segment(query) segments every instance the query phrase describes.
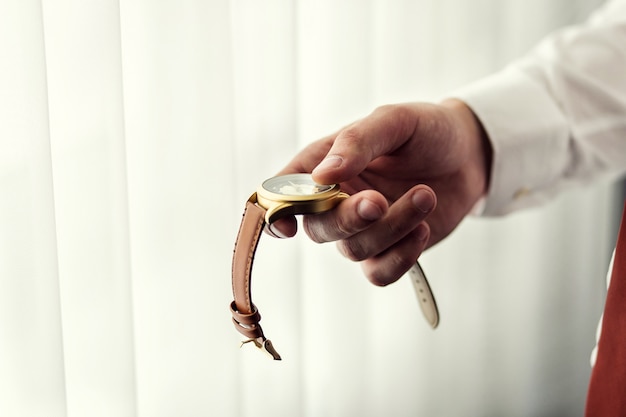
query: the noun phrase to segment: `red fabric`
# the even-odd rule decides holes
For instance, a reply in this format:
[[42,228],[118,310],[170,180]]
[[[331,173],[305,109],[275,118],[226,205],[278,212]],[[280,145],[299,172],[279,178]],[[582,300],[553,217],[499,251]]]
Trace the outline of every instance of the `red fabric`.
[[585,417],[621,417],[626,416],[626,204],[622,219],[616,249],[611,280],[609,285],[603,317],[601,334],[598,346],[598,353],[596,362],[592,372],[587,399]]

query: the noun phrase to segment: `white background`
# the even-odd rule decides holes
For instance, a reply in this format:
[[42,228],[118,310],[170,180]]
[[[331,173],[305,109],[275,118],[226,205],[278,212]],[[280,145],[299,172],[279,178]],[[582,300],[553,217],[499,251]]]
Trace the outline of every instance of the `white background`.
[[585,18],[597,0],[428,0],[274,1],[212,0],[141,1],[3,0],[0,6],[0,416],[312,416],[569,416],[582,414],[596,325],[604,303],[604,278],[613,244],[617,204],[610,184],[574,191],[543,207],[500,219],[468,219],[448,239],[421,257],[443,316],[438,330],[429,330],[406,279],[386,288],[373,288],[362,276],[359,267],[341,258],[332,245],[314,245],[302,234],[287,242],[263,238],[258,250],[252,291],[262,314],[264,329],[284,358],[282,362],[271,361],[248,346],[238,350],[239,335],[230,322],[230,268],[233,245],[244,202],[260,181],[276,173],[301,146],[370,112],[377,105],[408,100],[434,100],[521,55],[551,29]]

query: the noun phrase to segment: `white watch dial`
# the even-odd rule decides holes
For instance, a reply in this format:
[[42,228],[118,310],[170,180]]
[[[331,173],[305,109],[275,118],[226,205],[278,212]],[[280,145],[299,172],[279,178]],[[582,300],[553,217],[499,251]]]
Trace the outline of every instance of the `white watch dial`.
[[271,178],[265,181],[262,185],[264,189],[274,194],[296,196],[311,196],[331,190],[335,185],[323,185],[315,183],[309,174],[290,174]]

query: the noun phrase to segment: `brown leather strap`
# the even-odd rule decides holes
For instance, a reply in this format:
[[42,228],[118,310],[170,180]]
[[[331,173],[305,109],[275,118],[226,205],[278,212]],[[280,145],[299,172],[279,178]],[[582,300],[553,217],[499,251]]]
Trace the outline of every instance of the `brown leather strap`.
[[[259,323],[261,319],[259,312],[252,302],[251,291],[251,274],[256,250],[265,225],[265,218],[266,210],[257,204],[256,194],[253,194],[246,204],[242,220],[236,240],[232,264],[232,284],[234,299],[230,306],[230,308],[236,330],[250,339],[244,343],[253,342],[259,348],[269,354],[276,360],[280,360],[280,356],[275,350],[270,341],[266,339]],[[438,310],[427,280],[420,266],[417,262],[411,270],[411,279],[416,288],[420,305],[425,316],[433,328],[437,326],[439,319]]]
[[233,301],[230,307],[233,322],[237,330],[242,334],[249,338],[256,338],[263,337],[263,333],[259,323],[261,317],[255,307],[253,313],[249,314],[242,314],[237,311],[235,306],[235,302]]
[[266,210],[249,200],[246,205],[242,220],[235,244],[232,267],[232,283],[234,299],[231,308],[236,329],[241,333],[250,338],[264,337],[259,323],[261,317],[251,300],[251,273],[256,249],[265,224],[264,219]]

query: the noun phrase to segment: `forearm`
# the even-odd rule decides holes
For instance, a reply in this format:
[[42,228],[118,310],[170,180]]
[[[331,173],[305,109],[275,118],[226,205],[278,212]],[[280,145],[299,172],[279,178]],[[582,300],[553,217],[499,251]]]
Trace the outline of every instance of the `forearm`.
[[587,183],[602,177],[613,177],[623,174],[626,169],[626,10],[625,1],[611,3],[583,25],[562,31],[548,38],[526,57],[514,63],[505,70],[472,85],[455,95],[468,104],[483,124],[493,148],[492,174],[486,198],[485,214],[492,215],[502,214],[524,207],[541,203],[570,185]]

